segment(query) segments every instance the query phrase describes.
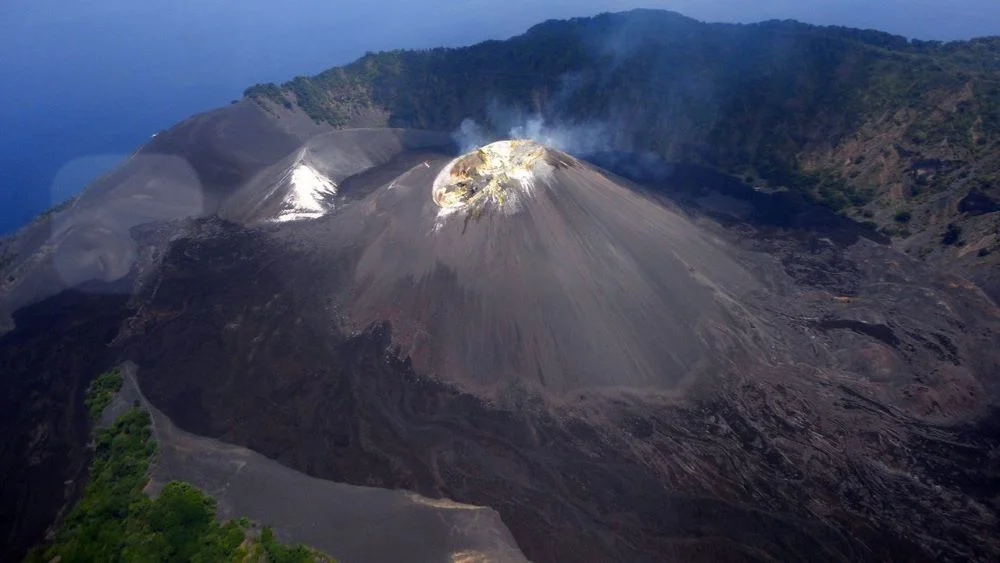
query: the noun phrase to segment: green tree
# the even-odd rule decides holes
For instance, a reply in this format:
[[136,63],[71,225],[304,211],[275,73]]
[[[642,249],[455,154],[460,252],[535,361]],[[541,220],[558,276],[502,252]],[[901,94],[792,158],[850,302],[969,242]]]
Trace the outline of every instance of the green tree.
[[258,540],[249,537],[237,521],[221,523],[216,519],[216,502],[190,484],[174,481],[166,484],[154,500],[143,491],[148,481],[147,472],[156,447],[151,437],[151,420],[147,412],[133,408],[118,418],[111,427],[98,430],[95,437],[95,450],[88,481],[82,496],[59,529],[53,543],[29,553],[28,563],[45,563],[58,557],[62,563],[212,563],[232,561],[238,558],[244,545],[260,546],[250,551],[265,553],[268,561],[278,563],[301,563],[333,560],[303,546],[290,547],[279,544],[267,527]]
[[89,384],[84,403],[88,411],[88,415],[92,421],[96,421],[101,415],[106,407],[121,388],[123,381],[119,370],[117,368],[99,375]]

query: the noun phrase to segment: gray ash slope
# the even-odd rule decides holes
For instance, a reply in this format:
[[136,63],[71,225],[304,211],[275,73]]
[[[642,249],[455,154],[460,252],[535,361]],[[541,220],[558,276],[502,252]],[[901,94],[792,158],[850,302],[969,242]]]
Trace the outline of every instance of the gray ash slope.
[[0,284],[0,315],[9,315],[14,310],[53,295],[64,289],[92,280],[114,281],[127,274],[136,256],[136,246],[129,232],[131,228],[146,223],[214,213],[227,196],[253,176],[299,146],[313,132],[286,131],[259,108],[250,103],[240,103],[229,107],[192,117],[155,137],[112,171],[89,186],[69,208],[38,219],[3,242],[3,253],[10,257]]
[[352,248],[363,248],[347,288],[349,296],[342,305],[354,331],[388,320],[393,328],[393,342],[418,370],[449,381],[492,387],[522,382],[554,394],[596,387],[644,387],[669,389],[719,369],[719,364],[762,355],[770,337],[734,302],[757,287],[756,281],[732,257],[679,214],[612,181],[579,161],[565,156],[527,180],[531,187],[509,186],[506,203],[482,203],[482,210],[449,212],[434,203],[427,192],[446,160],[415,167],[364,201],[325,221],[303,225],[287,234],[314,249],[325,245],[334,256]]
[[518,198],[494,198],[484,208],[444,211],[434,203],[434,185],[453,155],[424,150],[408,158],[406,152],[344,181],[341,202],[320,219],[248,227],[215,219],[196,220],[170,247],[139,289],[114,349],[140,366],[140,382],[149,399],[182,428],[250,448],[316,477],[354,484],[396,488],[496,509],[531,560],[983,560],[997,558],[998,443],[995,426],[998,392],[1000,311],[976,286],[893,252],[864,228],[814,207],[681,168],[643,188],[567,156],[548,153],[545,173]]
[[[391,169],[426,145],[450,146],[449,135],[386,129],[375,131],[331,131],[298,114],[272,115],[250,102],[243,102],[189,118],[157,136],[88,189],[68,207],[43,216],[11,236],[0,239],[0,378],[5,390],[0,442],[0,464],[5,478],[0,483],[0,560],[15,559],[43,537],[55,518],[79,492],[87,457],[87,420],[82,398],[90,379],[119,360],[115,350],[108,348],[121,322],[131,314],[133,288],[150,273],[165,248],[183,233],[192,218],[222,215],[250,223],[273,220],[293,185],[262,184],[258,179],[289,172],[287,165],[299,153],[333,163],[347,155],[367,157],[360,169],[377,164]],[[345,152],[338,154],[336,142],[324,141],[324,135],[336,138],[363,135],[364,143],[342,142]],[[239,204],[249,198],[277,204],[249,213]]]
[[133,367],[126,363],[121,370],[125,374],[123,388],[102,418],[109,423],[137,403],[151,414],[153,435],[157,445],[156,462],[151,469],[148,489],[158,491],[171,480],[179,480],[193,484],[217,501],[220,516],[227,519],[245,517],[271,526],[276,536],[304,543],[336,557],[338,561],[445,561],[464,560],[520,563],[525,561],[509,532],[497,513],[491,509],[420,497],[408,491],[358,486],[326,481],[307,476],[245,448],[190,434],[179,429],[145,400],[131,373]]
[[[12,312],[90,280],[112,282],[127,275],[136,262],[144,259],[131,232],[138,225],[217,215],[245,223],[264,221],[299,212],[294,180],[297,170],[307,184],[325,181],[336,191],[336,182],[373,166],[386,164],[400,154],[426,147],[446,147],[452,144],[448,134],[393,129],[336,131],[317,125],[300,114],[289,113],[279,119],[252,102],[244,101],[190,118],[157,135],[111,172],[91,184],[68,208],[42,217],[0,242],[0,330],[7,329]],[[306,201],[324,211],[326,201]],[[318,200],[322,194],[307,193],[307,199]],[[351,140],[358,135],[365,137],[363,143]]]
[[[996,305],[972,284],[895,253],[878,236],[843,218],[780,194],[761,194],[727,177],[690,167],[635,166],[628,155],[601,155],[596,161],[638,183],[550,150],[526,187],[506,180],[456,192],[461,205],[443,210],[435,201],[435,185],[454,157],[447,134],[392,130],[324,131],[239,104],[180,124],[136,154],[176,156],[187,170],[176,178],[134,157],[73,206],[17,235],[18,257],[5,268],[1,311],[12,311],[16,325],[1,337],[0,363],[5,389],[2,499],[6,556],[31,545],[78,486],[86,454],[82,392],[95,372],[125,358],[137,361],[142,391],[183,430],[245,446],[309,475],[349,484],[401,489],[495,509],[532,561],[996,559],[999,476],[996,421],[999,317]],[[307,219],[279,221],[300,199],[320,193]],[[181,193],[211,205],[174,205]],[[265,152],[257,138],[283,139]]]

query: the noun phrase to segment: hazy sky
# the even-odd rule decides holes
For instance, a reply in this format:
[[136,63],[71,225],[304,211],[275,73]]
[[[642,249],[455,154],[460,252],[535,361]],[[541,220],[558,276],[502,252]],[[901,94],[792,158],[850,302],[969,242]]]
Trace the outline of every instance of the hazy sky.
[[875,28],[918,38],[952,39],[1000,33],[1000,0],[674,0],[652,1],[574,0],[433,0],[413,1],[391,0],[205,0],[194,2],[171,0],[0,0],[0,233],[8,230],[42,209],[73,194],[81,184],[158,131],[195,112],[206,110],[238,97],[246,86],[260,81],[283,81],[297,74],[310,74],[352,60],[368,50],[466,44],[490,38],[507,38],[544,19],[570,17],[641,7],[672,9],[702,20],[744,22],[775,18]]

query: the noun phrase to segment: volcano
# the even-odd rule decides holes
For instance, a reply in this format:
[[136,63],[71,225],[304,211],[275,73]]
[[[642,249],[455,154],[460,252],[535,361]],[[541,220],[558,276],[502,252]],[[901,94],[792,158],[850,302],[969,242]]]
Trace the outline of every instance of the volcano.
[[[995,402],[1000,393],[999,310],[976,286],[895,252],[872,230],[787,193],[762,193],[726,175],[624,153],[573,156],[527,139],[505,139],[460,152],[447,134],[393,129],[281,130],[282,146],[247,156],[258,135],[278,135],[261,109],[238,104],[161,134],[145,152],[209,143],[220,153],[162,184],[143,151],[54,221],[52,237],[22,235],[14,241],[26,256],[8,268],[4,299],[14,319],[1,348],[9,427],[24,430],[3,451],[5,469],[26,484],[4,484],[5,499],[23,499],[79,480],[83,454],[84,430],[56,415],[80,403],[86,375],[67,376],[69,349],[78,366],[131,365],[142,397],[186,436],[159,467],[223,493],[223,510],[281,515],[274,529],[292,539],[329,542],[322,549],[363,561],[405,551],[430,560],[641,561],[887,560],[988,559],[1000,553],[991,531],[998,525]],[[317,520],[278,503],[291,494],[337,504],[339,522],[378,522],[377,506],[393,507],[384,532],[387,549],[367,551],[354,533],[317,533]],[[30,515],[4,524],[13,538],[28,537],[62,506],[55,493]],[[389,523],[419,521],[426,513],[462,528],[426,526],[442,543],[433,547]],[[230,118],[258,133],[226,138],[207,125]],[[225,469],[250,460],[257,464],[242,477]],[[139,217],[133,199],[158,213]],[[62,319],[59,332],[45,328],[54,315]],[[391,549],[394,535],[411,547]]]
[[451,160],[430,160],[399,176],[359,205],[322,224],[301,229],[296,235],[322,244],[338,255],[353,247],[363,248],[347,288],[351,297],[343,303],[353,331],[387,320],[392,327],[393,343],[420,371],[448,381],[481,389],[518,385],[557,395],[593,388],[630,387],[668,391],[719,368],[718,358],[759,354],[760,342],[767,338],[733,307],[735,296],[755,288],[753,277],[721,246],[678,213],[584,163],[532,142],[500,141]]

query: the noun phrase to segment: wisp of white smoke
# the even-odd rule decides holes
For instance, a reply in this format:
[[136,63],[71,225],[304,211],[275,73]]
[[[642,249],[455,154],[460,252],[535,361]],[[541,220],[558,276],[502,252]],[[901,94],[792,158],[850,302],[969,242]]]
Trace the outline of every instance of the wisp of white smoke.
[[452,137],[462,153],[469,152],[490,143],[494,140],[483,127],[470,118],[466,118],[461,123],[458,130],[452,133]]
[[533,140],[554,149],[578,156],[583,156],[610,149],[608,128],[602,123],[597,122],[584,124],[548,126],[543,117],[535,115],[528,118],[524,123],[511,128],[508,132],[512,138]]
[[[577,156],[583,156],[611,149],[609,128],[603,123],[597,122],[568,125],[549,125],[541,115],[532,115],[516,121],[510,117],[518,114],[511,112],[491,111],[492,122],[496,130],[506,132],[506,138],[532,140],[551,148]],[[497,136],[473,120],[467,118],[461,122],[459,129],[451,135],[462,152],[467,152],[499,139]]]

